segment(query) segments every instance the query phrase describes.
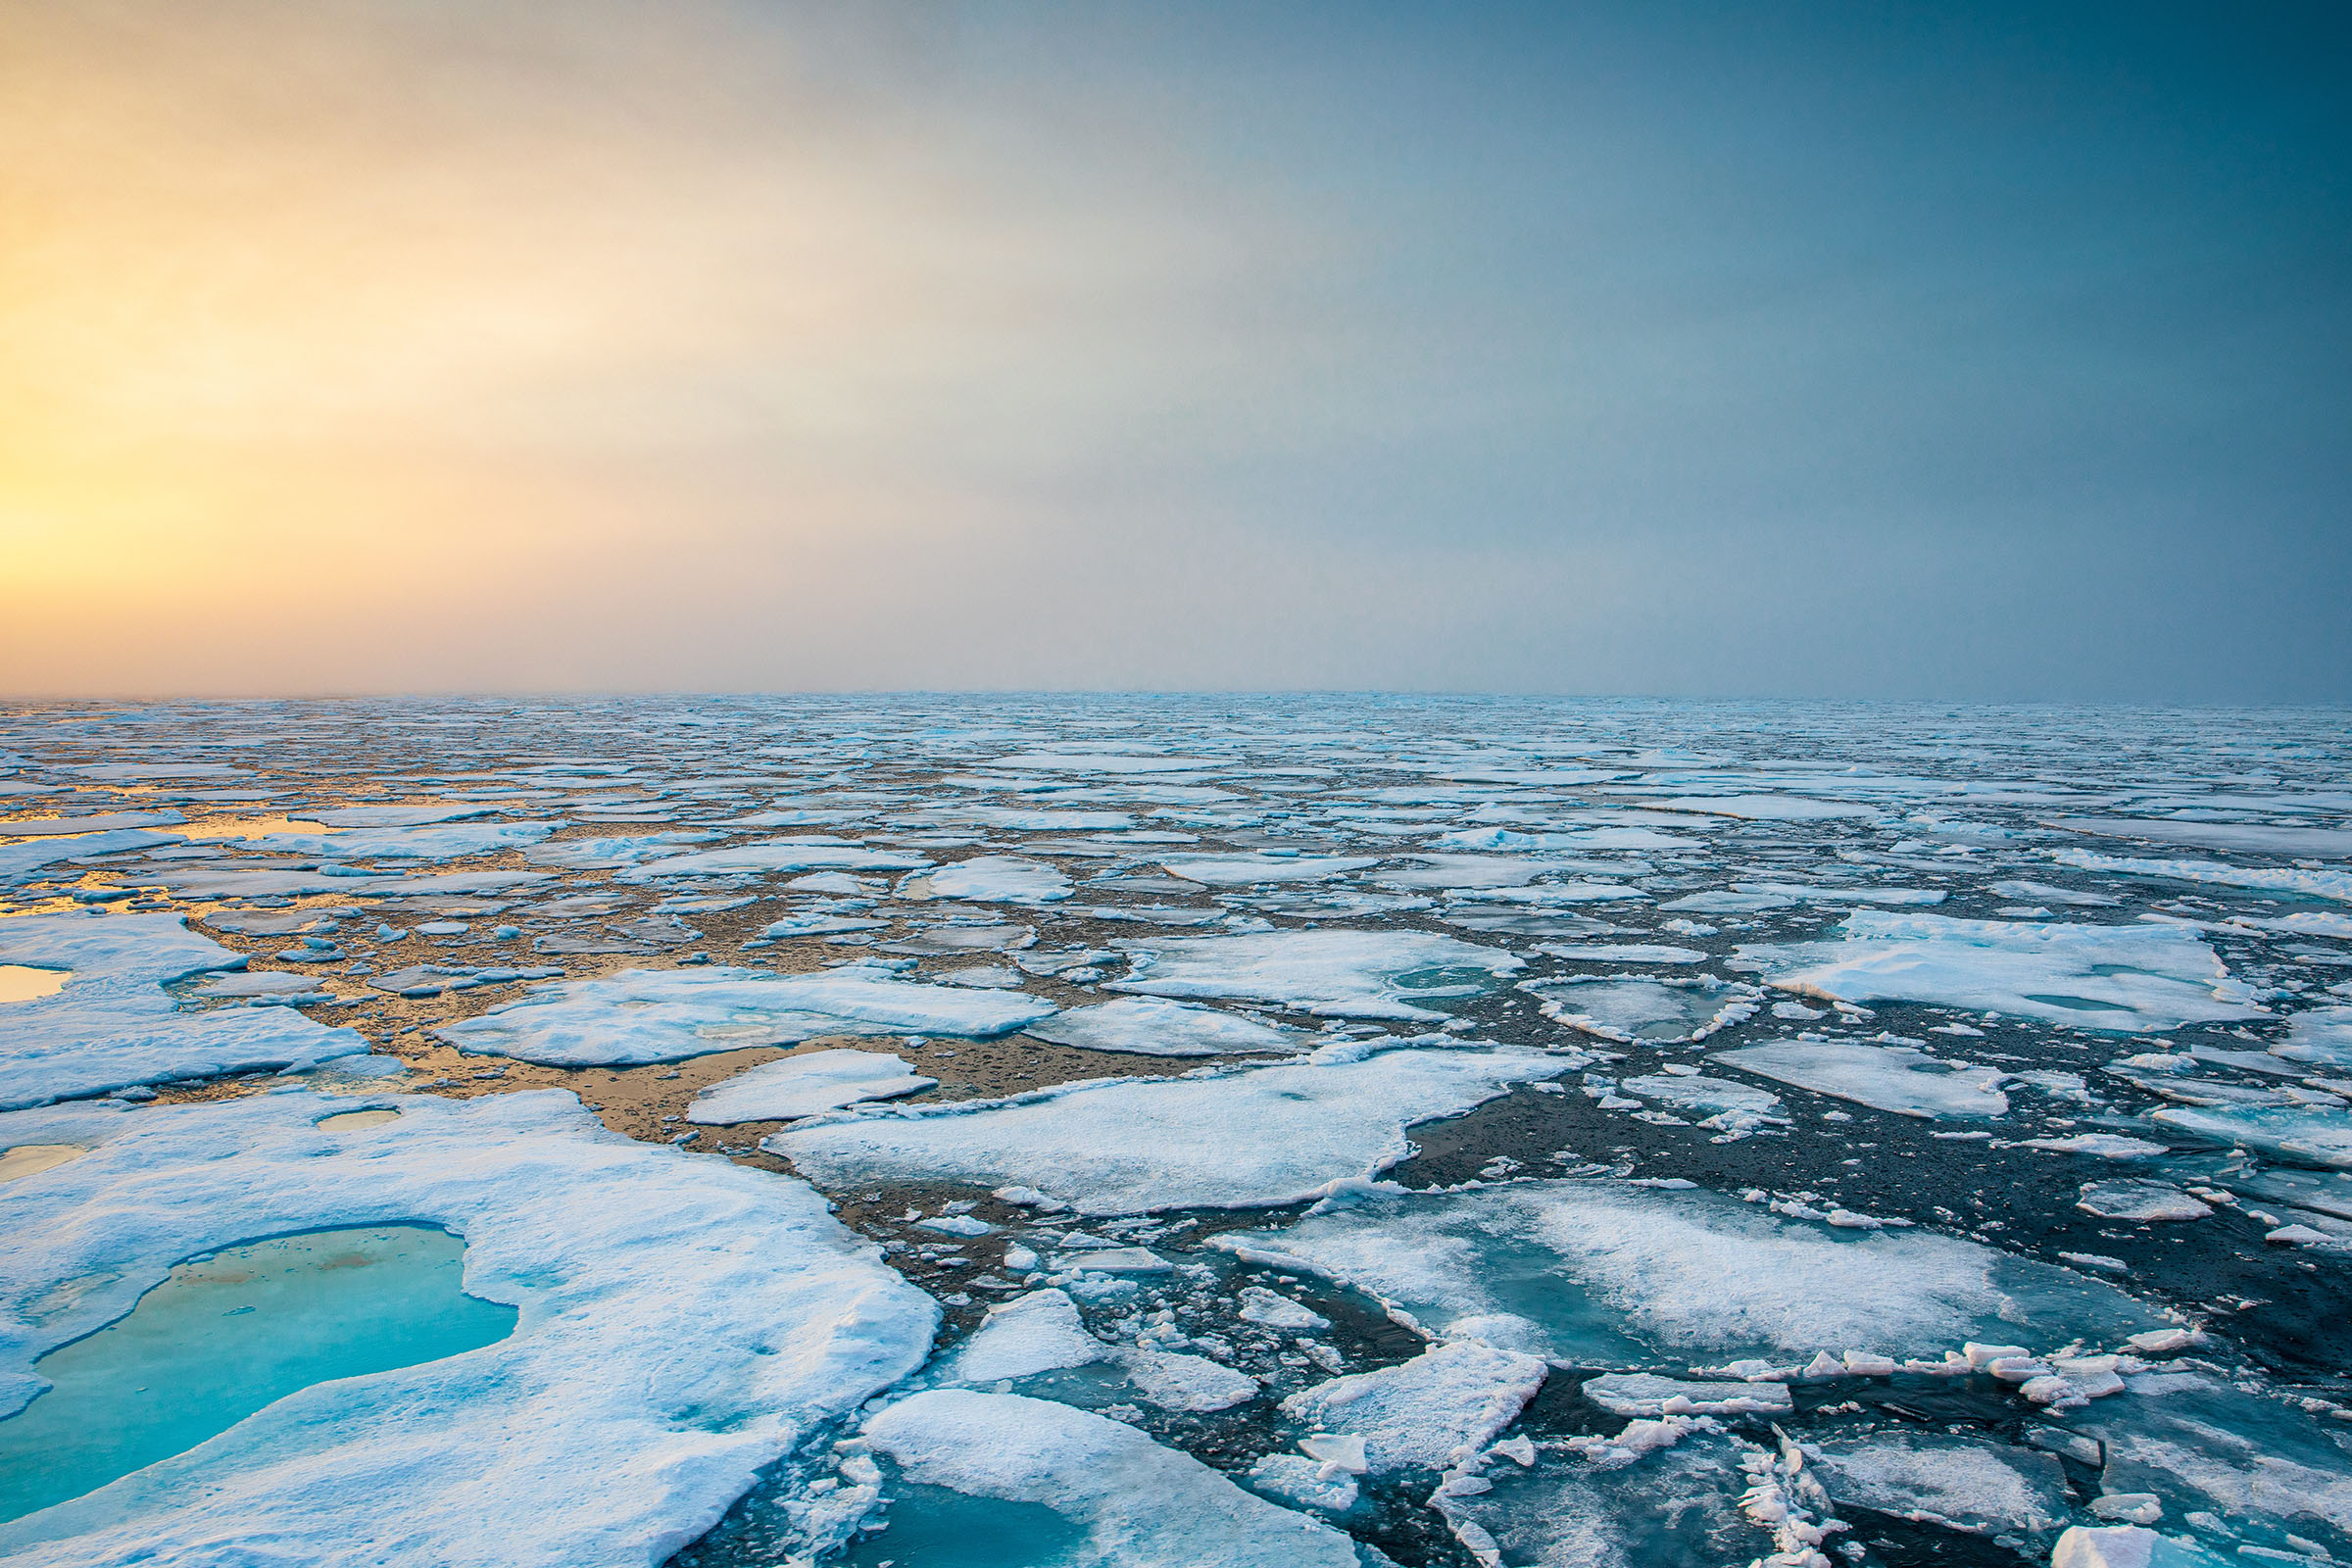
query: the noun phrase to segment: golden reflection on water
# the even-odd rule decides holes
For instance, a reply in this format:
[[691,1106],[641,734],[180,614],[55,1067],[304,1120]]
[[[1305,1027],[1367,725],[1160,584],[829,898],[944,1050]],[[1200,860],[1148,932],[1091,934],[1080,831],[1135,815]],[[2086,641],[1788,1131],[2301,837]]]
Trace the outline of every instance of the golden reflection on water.
[[0,964],[0,1004],[24,1002],[54,994],[62,989],[73,972],[68,969]]
[[234,838],[253,839],[280,833],[324,833],[335,831],[323,822],[281,816],[266,817],[214,816],[163,829],[194,840]]

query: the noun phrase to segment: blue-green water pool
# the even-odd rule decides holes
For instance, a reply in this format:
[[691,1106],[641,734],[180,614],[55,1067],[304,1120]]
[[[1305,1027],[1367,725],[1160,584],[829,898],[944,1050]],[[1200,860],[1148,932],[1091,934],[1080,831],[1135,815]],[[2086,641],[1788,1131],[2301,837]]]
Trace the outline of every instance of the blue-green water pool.
[[123,1318],[40,1359],[35,1370],[55,1386],[0,1425],[0,1520],[13,1519],[75,1496],[200,1444],[279,1398],[318,1383],[431,1361],[495,1343],[514,1331],[516,1309],[466,1295],[462,1288],[464,1240],[436,1227],[397,1225],[318,1231],[236,1246],[181,1262]]

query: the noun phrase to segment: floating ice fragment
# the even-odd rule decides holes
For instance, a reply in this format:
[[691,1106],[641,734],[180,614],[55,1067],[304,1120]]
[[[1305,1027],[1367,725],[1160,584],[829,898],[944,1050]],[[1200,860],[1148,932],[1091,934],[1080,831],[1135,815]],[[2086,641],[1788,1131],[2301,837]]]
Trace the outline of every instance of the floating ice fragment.
[[1619,1043],[1680,1044],[1696,1041],[1753,1015],[1762,994],[1754,988],[1709,977],[1678,978],[1631,976],[1620,978],[1582,978],[1520,982],[1519,989],[1538,998],[1544,1015],[1581,1032]]
[[1209,1069],[1173,1079],[1132,1079],[1063,1085],[1004,1101],[845,1112],[772,1135],[761,1145],[829,1187],[878,1180],[951,1180],[985,1186],[1022,1183],[1096,1216],[1198,1206],[1255,1206],[1299,1200],[1343,1179],[1372,1177],[1408,1153],[1404,1129],[1417,1122],[1465,1110],[1517,1083],[1549,1078],[1580,1064],[1577,1058],[1522,1051],[1409,1048],[1358,1055],[1357,1048],[1336,1047],[1297,1063]]
[[2157,1031],[2196,1022],[2230,1021],[2264,1014],[2249,989],[2231,978],[2213,950],[2186,927],[2158,924],[2101,925],[1973,920],[1922,914],[1894,915],[1863,910],[1842,921],[1842,942],[1741,947],[1740,958],[1763,971],[1768,984],[1784,990],[1847,1003],[1908,1002],[2034,1017],[2088,1028],[2126,1032]]
[[1311,931],[1218,937],[1127,940],[1116,945],[1131,956],[1131,974],[1106,989],[1176,998],[1228,998],[1268,1003],[1327,1016],[1432,1020],[1443,1015],[1414,1004],[1475,995],[1525,966],[1523,959],[1503,951],[1419,931]]
[[898,888],[899,897],[914,900],[939,899],[1036,906],[1068,899],[1073,888],[1067,876],[1050,864],[1015,856],[990,855],[948,863],[904,879]]
[[1580,1389],[1586,1399],[1616,1415],[1655,1417],[1665,1415],[1786,1414],[1793,1409],[1792,1396],[1785,1385],[1774,1383],[1689,1382],[1648,1374],[1611,1374],[1587,1380]]
[[1473,1456],[1513,1420],[1544,1381],[1545,1365],[1542,1359],[1470,1341],[1436,1346],[1411,1361],[1366,1373],[1345,1375],[1291,1396],[1282,1402],[1285,1415],[1318,1430],[1362,1438],[1367,1473],[1378,1475],[1404,1469],[1445,1470]]
[[1026,1034],[1051,1043],[1094,1051],[1175,1056],[1206,1055],[1293,1051],[1307,1043],[1304,1037],[1255,1019],[1210,1007],[1152,997],[1131,997],[1094,1005],[1069,1009],[1027,1028]]
[[1217,1235],[1207,1245],[1245,1258],[1321,1275],[1361,1289],[1437,1336],[1476,1333],[1493,1343],[1582,1366],[1691,1364],[1808,1355],[1822,1346],[1859,1347],[1891,1355],[1932,1355],[1977,1336],[2030,1328],[2050,1345],[2163,1326],[2155,1314],[2109,1285],[1969,1242],[1911,1230],[1855,1231],[1784,1216],[1707,1191],[1643,1188],[1608,1181],[1559,1180],[1436,1194],[1349,1193],[1326,1201],[1287,1227]]
[[699,1125],[732,1125],[749,1121],[796,1119],[862,1101],[896,1098],[935,1087],[938,1080],[917,1075],[906,1062],[895,1054],[835,1048],[792,1056],[759,1065],[705,1088],[688,1106],[685,1119]]
[[1779,1081],[1894,1113],[1929,1119],[1943,1117],[1996,1117],[2006,1113],[2009,1102],[1998,1087],[2004,1076],[2000,1071],[1947,1062],[1910,1047],[1811,1040],[1773,1043],[1712,1054],[1711,1060]]
[[1865,1438],[1824,1441],[1812,1467],[1838,1503],[1978,1535],[2045,1536],[2065,1525],[2071,1512],[2064,1473],[2057,1459],[2048,1453],[1935,1434],[1894,1432]]
[[475,1017],[443,1026],[434,1033],[462,1051],[563,1065],[661,1062],[753,1046],[791,1045],[827,1035],[935,1034],[986,1038],[1009,1033],[1052,1013],[1053,1004],[1020,995],[906,983],[878,968],[857,965],[783,976],[757,969],[718,966],[671,971],[631,970],[594,979],[547,984]]
[[2084,1183],[2076,1206],[2099,1217],[2136,1222],[2182,1221],[2204,1218],[2213,1212],[2210,1205],[2167,1183],[2148,1179]]
[[[868,1419],[863,1434],[876,1451],[895,1461],[906,1481],[974,1496],[1044,1505],[1083,1532],[1083,1544],[1056,1562],[1079,1568],[1187,1568],[1209,1561],[1227,1568],[1357,1568],[1360,1559],[1350,1539],[1310,1518],[1257,1498],[1187,1454],[1162,1446],[1136,1428],[1064,1405],[1035,1399],[956,1390],[932,1390],[899,1400]],[[928,1568],[1002,1562],[1003,1541],[982,1535],[956,1543],[971,1556],[926,1555]],[[893,1510],[893,1530],[906,1531],[911,1500]]]

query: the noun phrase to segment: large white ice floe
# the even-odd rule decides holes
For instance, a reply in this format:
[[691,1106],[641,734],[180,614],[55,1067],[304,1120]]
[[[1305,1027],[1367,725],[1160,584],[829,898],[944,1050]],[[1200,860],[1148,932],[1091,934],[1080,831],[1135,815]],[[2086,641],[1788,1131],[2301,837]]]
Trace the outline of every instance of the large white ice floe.
[[138,1085],[262,1069],[305,1068],[368,1050],[367,1041],[354,1030],[326,1026],[287,1006],[220,1008],[183,1012],[164,985],[205,971],[242,968],[247,958],[187,928],[177,913],[114,914],[74,911],[0,920],[0,963],[72,972],[61,989],[29,1000],[0,1004],[0,1109],[84,1097]]
[[1068,899],[1073,887],[1068,877],[1052,865],[1017,856],[990,855],[954,861],[904,879],[898,890],[901,897],[917,900],[938,899],[1035,906]]
[[1445,1193],[1342,1192],[1286,1228],[1218,1235],[1208,1245],[1250,1259],[1352,1284],[1435,1336],[1470,1338],[1582,1366],[1692,1366],[1760,1357],[1783,1361],[1852,1349],[1891,1356],[1933,1356],[1976,1339],[2056,1345],[2159,1327],[2155,1314],[2112,1286],[1966,1241],[1915,1231],[1850,1229],[1788,1216],[1703,1190],[1660,1190],[1608,1181],[1561,1180]]
[[1692,1042],[1754,1015],[1761,994],[1755,987],[1725,982],[1712,977],[1671,978],[1636,975],[1620,977],[1579,977],[1520,983],[1519,989],[1537,997],[1544,1014],[1566,1026],[1596,1037],[1620,1043],[1676,1044]]
[[2304,867],[2244,866],[2212,860],[2120,857],[2077,850],[2047,851],[2053,860],[2078,869],[2114,872],[2138,877],[2242,888],[2268,894],[2308,897],[2352,903],[2352,871]]
[[513,1337],[446,1359],[315,1385],[274,1402],[211,1440],[86,1494],[0,1527],[0,1552],[16,1563],[82,1565],[218,1559],[223,1542],[264,1543],[278,1560],[354,1565],[400,1561],[576,1566],[657,1563],[709,1529],[766,1466],[913,1369],[927,1351],[937,1311],[800,1183],[608,1134],[566,1093],[531,1092],[460,1101],[398,1096],[368,1102],[399,1113],[388,1119],[331,1120],[354,1102],[299,1091],[127,1112],[69,1106],[0,1115],[0,1142],[86,1146],[82,1157],[0,1187],[0,1224],[13,1239],[0,1263],[0,1409],[15,1409],[42,1388],[33,1359],[121,1316],[178,1260],[259,1237],[364,1224],[434,1224],[466,1238],[465,1289],[521,1311]]
[[1276,857],[1252,854],[1236,854],[1174,858],[1161,861],[1162,868],[1185,880],[1211,886],[1245,886],[1272,882],[1321,880],[1375,865],[1376,859],[1346,857]]
[[1199,938],[1132,939],[1116,944],[1131,956],[1130,974],[1106,988],[1172,998],[1221,998],[1267,1003],[1324,1016],[1431,1020],[1443,1016],[1418,1004],[1475,995],[1523,967],[1523,959],[1503,951],[1419,931],[1287,930],[1257,934]]
[[[1060,1568],[1185,1568],[1211,1563],[1223,1568],[1355,1568],[1360,1558],[1351,1539],[1318,1521],[1255,1497],[1188,1454],[1163,1446],[1132,1426],[1057,1403],[1006,1395],[944,1389],[915,1394],[867,1418],[863,1436],[874,1451],[895,1463],[901,1481],[953,1494],[1049,1508],[1068,1529],[1068,1540],[1029,1540],[1019,1560]],[[981,1528],[950,1533],[922,1529],[921,1510],[955,1505],[934,1495],[902,1498],[891,1510],[891,1541],[920,1534],[944,1547],[919,1558],[929,1568],[1004,1563],[1003,1536]]]
[[1025,1030],[1030,1036],[1055,1044],[1093,1051],[1177,1056],[1206,1055],[1293,1051],[1306,1043],[1306,1037],[1247,1016],[1210,1007],[1152,997],[1129,997],[1102,1004],[1065,1010]]
[[1000,1101],[843,1111],[770,1136],[761,1145],[826,1186],[896,1180],[945,1180],[983,1186],[1027,1185],[1092,1215],[1188,1207],[1272,1205],[1302,1200],[1346,1179],[1373,1177],[1410,1152],[1405,1130],[1416,1123],[1464,1111],[1521,1083],[1549,1079],[1584,1062],[1581,1057],[1509,1049],[1461,1049],[1445,1042],[1382,1051],[1361,1043],[1327,1047],[1301,1061],[1206,1069],[1175,1078],[1106,1080],[1063,1085]]
[[1017,993],[907,983],[877,967],[852,966],[781,976],[761,969],[715,966],[663,971],[630,970],[600,978],[549,983],[474,1017],[441,1027],[435,1034],[461,1051],[569,1066],[656,1062],[758,1046],[790,1046],[820,1037],[935,1034],[987,1038],[1012,1032],[1053,1013],[1053,1004]]
[[649,882],[677,877],[728,876],[820,870],[915,870],[931,863],[920,855],[874,849],[836,838],[812,837],[770,840],[665,857],[635,863],[620,873],[621,881]]
[[906,1060],[890,1054],[850,1049],[832,1049],[801,1054],[756,1066],[705,1088],[689,1105],[685,1119],[699,1125],[732,1125],[749,1121],[797,1119],[860,1102],[901,1097],[935,1087],[938,1080],[917,1075]]
[[1468,1459],[1510,1424],[1543,1385],[1546,1370],[1544,1359],[1468,1340],[1440,1345],[1401,1364],[1336,1378],[1288,1396],[1281,1407],[1297,1423],[1315,1432],[1356,1437],[1363,1441],[1366,1472],[1377,1475],[1402,1469],[1446,1470]]
[[383,858],[442,861],[529,848],[550,837],[561,824],[554,821],[515,821],[512,822],[455,822],[432,825],[348,827],[324,833],[273,833],[253,841],[256,848],[272,852],[320,857],[334,861]]
[[1741,964],[1761,970],[1768,985],[1795,993],[1850,1003],[1904,1002],[2027,1016],[2099,1030],[2144,1032],[2263,1015],[2252,990],[2230,976],[2219,956],[2188,927],[2154,923],[2116,925],[1980,920],[1862,911],[1842,921],[1843,941],[1740,948]]
[[1798,1039],[1714,1053],[1709,1059],[1750,1073],[1894,1113],[1923,1118],[2001,1116],[2008,1110],[2008,1099],[1999,1087],[2007,1075],[1997,1069],[1945,1060],[1909,1046],[1885,1046],[1858,1042]]

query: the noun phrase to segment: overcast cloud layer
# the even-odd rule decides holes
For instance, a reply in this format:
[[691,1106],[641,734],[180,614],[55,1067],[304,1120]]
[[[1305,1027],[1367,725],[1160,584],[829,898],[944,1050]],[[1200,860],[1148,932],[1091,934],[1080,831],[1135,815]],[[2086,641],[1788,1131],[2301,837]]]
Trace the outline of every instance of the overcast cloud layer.
[[1046,687],[1348,687],[1985,698],[2326,699],[2352,695],[2352,47],[2341,8],[1739,6],[882,6],[75,3],[0,15],[0,690],[39,693]]

